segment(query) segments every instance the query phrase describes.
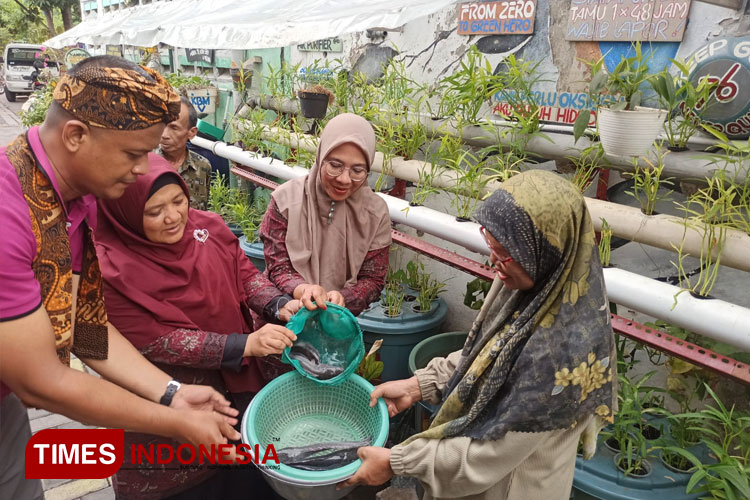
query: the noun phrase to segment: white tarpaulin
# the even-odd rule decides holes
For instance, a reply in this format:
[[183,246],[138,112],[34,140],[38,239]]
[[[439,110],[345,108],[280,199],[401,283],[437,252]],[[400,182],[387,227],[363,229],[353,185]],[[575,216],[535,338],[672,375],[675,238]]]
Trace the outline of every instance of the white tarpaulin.
[[158,2],[117,11],[90,18],[71,29],[47,41],[45,45],[56,48],[82,43],[98,45],[110,44],[117,45],[121,44],[150,47],[162,43],[177,47],[216,49],[249,49],[282,47],[374,28],[397,28],[412,20],[435,12],[455,3],[456,0],[212,0],[175,0]]

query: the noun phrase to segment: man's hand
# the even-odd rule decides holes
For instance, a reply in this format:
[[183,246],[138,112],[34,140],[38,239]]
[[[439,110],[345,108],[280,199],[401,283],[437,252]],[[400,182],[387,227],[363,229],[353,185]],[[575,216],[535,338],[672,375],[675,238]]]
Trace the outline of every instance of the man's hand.
[[393,417],[399,413],[407,409],[422,399],[421,391],[417,377],[414,376],[408,379],[386,382],[375,387],[370,396],[370,407],[375,406],[378,398],[383,397],[387,405],[389,416]]
[[293,297],[301,301],[304,307],[309,310],[313,310],[319,307],[324,310],[326,309],[326,291],[322,286],[310,284],[301,284],[296,287],[293,293]]
[[224,420],[231,425],[235,425],[237,422],[238,410],[231,407],[229,402],[226,398],[213,388],[208,386],[188,384],[182,384],[180,388],[174,395],[170,407],[177,409],[183,409],[209,412],[214,411],[218,414],[224,416]]
[[[213,444],[225,444],[229,440],[236,441],[241,439],[241,434],[234,429],[226,420],[226,417],[216,412],[185,410],[181,410],[180,413],[176,439],[182,442],[189,443],[195,446],[203,445],[209,447]],[[236,456],[236,450],[233,450],[229,455],[230,460],[235,460]]]
[[358,484],[363,484],[373,486],[377,486],[383,484],[394,476],[390,463],[391,450],[385,448],[375,447],[363,447],[358,449],[358,457],[362,460],[362,464],[354,475],[347,480],[337,484],[337,489],[341,489]]
[[299,311],[302,307],[301,301],[297,300],[291,300],[284,305],[279,311],[279,320],[286,322],[290,321],[291,317]]
[[245,357],[253,356],[258,357],[264,357],[271,354],[280,354],[287,347],[291,347],[297,336],[290,330],[281,325],[267,324],[249,335],[246,344],[244,354]]
[[338,291],[329,291],[326,296],[328,302],[336,304],[340,306],[345,307],[345,300],[343,295]]

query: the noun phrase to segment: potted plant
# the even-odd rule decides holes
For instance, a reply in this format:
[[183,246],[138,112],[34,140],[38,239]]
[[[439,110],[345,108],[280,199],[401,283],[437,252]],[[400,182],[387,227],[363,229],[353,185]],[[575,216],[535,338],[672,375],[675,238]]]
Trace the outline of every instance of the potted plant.
[[682,62],[674,59],[670,59],[678,70],[677,74],[673,76],[666,67],[649,82],[658,95],[662,106],[667,110],[668,114],[664,127],[669,149],[676,152],[688,150],[687,141],[701,126],[702,122],[701,118],[712,102],[711,97],[719,82],[712,82],[703,77],[696,86],[689,77],[690,62]]
[[305,118],[320,119],[325,116],[329,103],[332,104],[334,101],[334,96],[331,91],[319,84],[303,88],[297,91],[300,102],[300,109],[301,113]]
[[[366,345],[373,345],[378,339],[383,342],[379,352],[385,367],[382,376],[383,381],[395,380],[409,377],[408,357],[412,348],[421,341],[438,331],[447,314],[447,307],[442,299],[432,302],[430,310],[424,313],[418,313],[410,307],[404,307],[404,303],[418,301],[416,287],[413,291],[406,287],[405,282],[409,282],[408,273],[402,269],[389,269],[386,278],[386,284],[379,302],[374,303],[357,317]],[[420,267],[413,262],[411,276]]]
[[187,77],[178,72],[165,75],[166,80],[182,95],[188,97],[199,114],[211,114],[215,112],[218,101],[218,90],[206,76],[198,75]]
[[[604,56],[597,61],[584,61],[590,68],[592,75],[589,91],[590,98],[597,109],[597,125],[600,138],[606,153],[611,155],[638,156],[646,154],[661,130],[667,114],[665,110],[649,108],[640,106],[642,97],[641,87],[654,77],[648,73],[647,64],[653,53],[644,56],[640,42],[633,43],[634,56],[623,57],[616,67],[608,73],[604,67]],[[585,109],[580,112],[574,125],[574,135],[576,140],[583,135],[590,120],[591,110]]]

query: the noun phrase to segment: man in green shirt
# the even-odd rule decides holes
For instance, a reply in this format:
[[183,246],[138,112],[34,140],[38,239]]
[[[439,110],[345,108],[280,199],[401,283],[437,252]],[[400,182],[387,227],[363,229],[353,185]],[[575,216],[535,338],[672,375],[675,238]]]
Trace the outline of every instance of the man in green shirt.
[[197,113],[189,98],[180,97],[181,107],[179,118],[166,126],[162,134],[159,147],[156,152],[170,162],[187,184],[190,192],[190,206],[195,209],[207,210],[211,176],[211,164],[206,158],[187,148],[187,141],[192,139],[197,134]]

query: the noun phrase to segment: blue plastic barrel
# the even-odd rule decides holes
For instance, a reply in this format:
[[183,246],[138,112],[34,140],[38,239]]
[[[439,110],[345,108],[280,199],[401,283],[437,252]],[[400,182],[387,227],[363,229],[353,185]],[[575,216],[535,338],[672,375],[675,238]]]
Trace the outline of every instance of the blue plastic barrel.
[[384,364],[384,369],[381,379],[385,381],[395,380],[410,377],[409,366],[409,356],[412,349],[421,341],[438,332],[447,315],[447,306],[441,298],[433,301],[431,309],[427,313],[416,312],[411,306],[417,302],[404,302],[401,314],[396,317],[389,317],[385,315],[384,307],[380,302],[374,303],[357,318],[363,333],[367,351],[376,340],[383,339],[383,343],[379,351],[380,357]]
[[244,235],[239,238],[240,247],[258,270],[262,273],[265,269],[265,263],[263,243],[259,241],[251,243],[248,243],[247,239]]

